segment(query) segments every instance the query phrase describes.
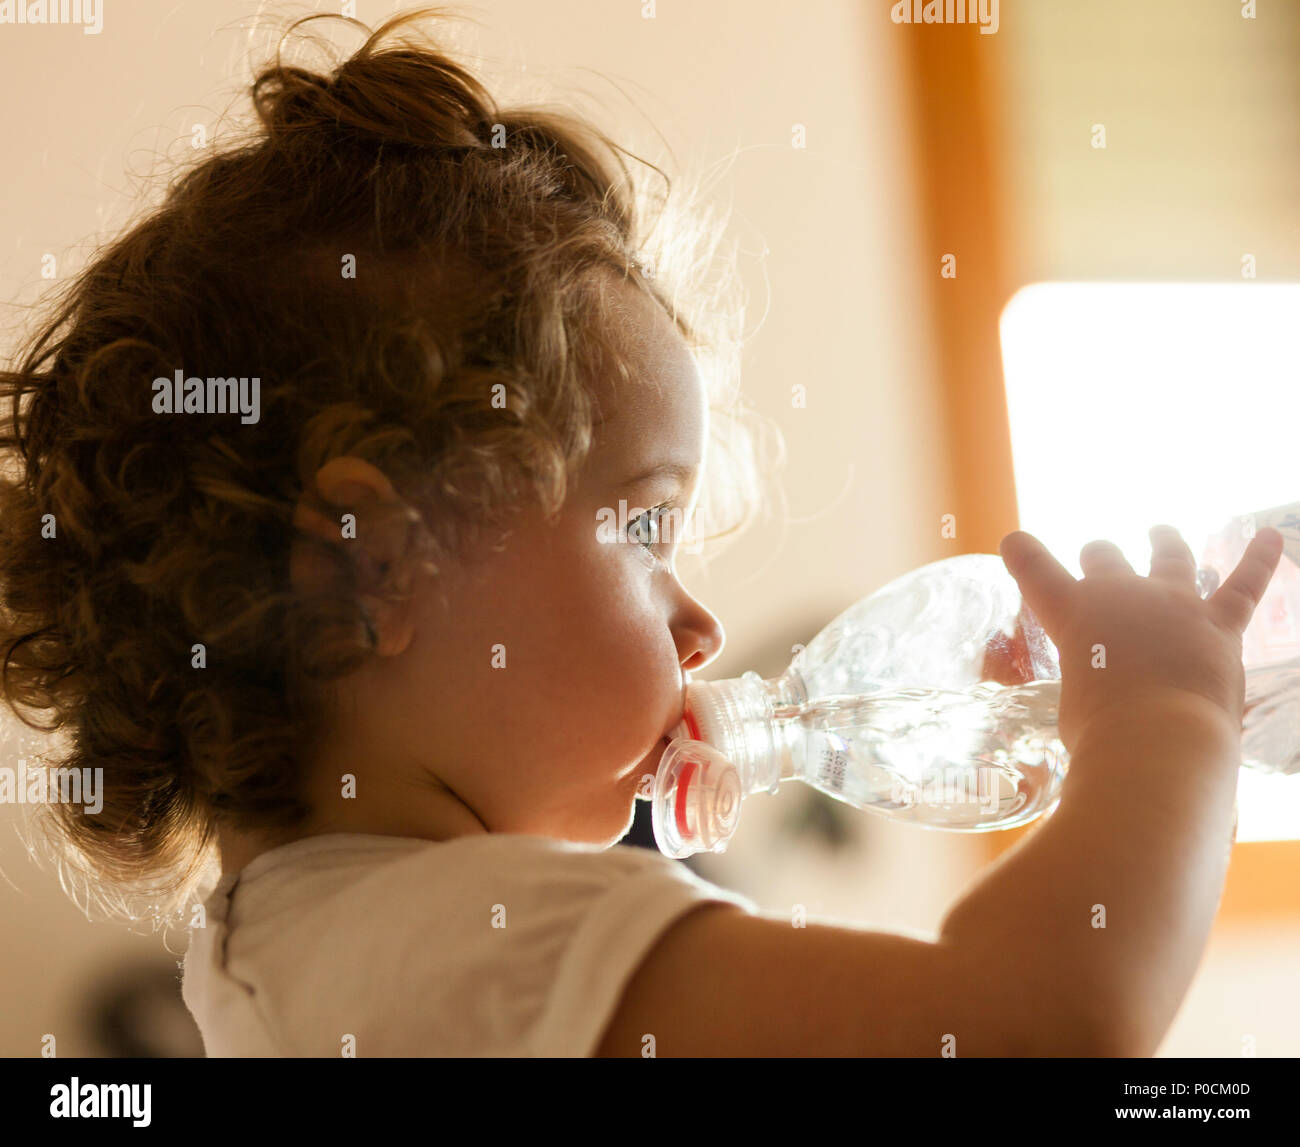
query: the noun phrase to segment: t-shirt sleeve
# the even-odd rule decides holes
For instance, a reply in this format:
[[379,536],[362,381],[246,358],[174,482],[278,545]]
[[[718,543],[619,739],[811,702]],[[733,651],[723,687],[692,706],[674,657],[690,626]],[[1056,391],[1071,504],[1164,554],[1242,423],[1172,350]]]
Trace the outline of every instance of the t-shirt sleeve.
[[730,903],[756,915],[758,906],[746,896],[713,885],[679,863],[647,850],[616,845],[612,850],[583,857],[588,865],[606,867],[611,878],[600,882],[572,916],[567,941],[560,950],[545,1005],[529,1036],[533,1055],[548,1057],[586,1057],[594,1053],[631,977],[660,937],[682,916],[694,907],[711,902]]

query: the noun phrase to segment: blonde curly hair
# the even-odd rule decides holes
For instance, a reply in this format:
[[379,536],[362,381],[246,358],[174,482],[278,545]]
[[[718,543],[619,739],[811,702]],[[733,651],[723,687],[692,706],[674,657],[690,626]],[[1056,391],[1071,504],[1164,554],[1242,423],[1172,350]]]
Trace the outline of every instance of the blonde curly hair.
[[[721,224],[687,196],[662,195],[654,227],[642,228],[653,195],[629,173],[620,148],[579,116],[538,106],[501,111],[479,81],[426,38],[388,43],[399,28],[446,11],[425,7],[390,19],[328,74],[274,60],[255,76],[251,136],[188,169],[148,216],[99,252],[59,296],[11,370],[0,372],[5,473],[0,483],[0,692],[23,723],[62,742],[47,768],[103,769],[103,809],[56,803],[39,806],[65,889],[118,916],[162,918],[181,909],[215,874],[217,828],[258,833],[293,829],[310,812],[299,795],[303,765],[329,727],[322,688],[374,655],[353,559],[293,525],[300,497],[334,522],[349,508],[323,502],[313,478],[330,458],[354,454],[381,469],[407,503],[413,556],[434,572],[530,501],[555,514],[592,444],[594,403],[587,380],[604,370],[631,377],[602,317],[610,276],[656,299],[690,346],[712,397],[710,472],[699,510],[718,537],[751,520],[759,470],[754,419],[736,392],[743,312],[732,255],[719,260]],[[233,373],[261,380],[261,418],[251,423],[229,415],[175,418],[153,413],[151,382],[158,377]],[[295,592],[288,574],[291,545],[317,545],[339,571],[330,593]],[[205,647],[206,668],[193,668],[196,645]]]

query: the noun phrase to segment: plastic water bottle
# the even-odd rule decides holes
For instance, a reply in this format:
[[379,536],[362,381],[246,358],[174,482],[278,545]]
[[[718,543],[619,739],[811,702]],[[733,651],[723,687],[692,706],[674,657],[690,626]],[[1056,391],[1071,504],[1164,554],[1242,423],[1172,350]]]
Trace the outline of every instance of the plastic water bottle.
[[[999,555],[973,554],[937,561],[900,577],[846,610],[800,650],[782,675],[766,680],[751,671],[738,678],[687,684],[685,714],[660,762],[651,806],[657,845],[670,858],[724,850],[735,831],[743,798],[795,779],[862,810],[938,830],[980,832],[1020,826],[1055,808],[1069,759],[1057,729],[1060,676],[1058,652],[1026,604]],[[1242,639],[1247,693],[1243,727],[1243,764],[1269,772],[1300,773],[1300,508],[1300,503],[1235,519],[1208,543],[1197,574],[1201,595],[1206,597],[1236,565],[1256,529],[1268,524],[1279,529],[1287,543],[1280,564]]]

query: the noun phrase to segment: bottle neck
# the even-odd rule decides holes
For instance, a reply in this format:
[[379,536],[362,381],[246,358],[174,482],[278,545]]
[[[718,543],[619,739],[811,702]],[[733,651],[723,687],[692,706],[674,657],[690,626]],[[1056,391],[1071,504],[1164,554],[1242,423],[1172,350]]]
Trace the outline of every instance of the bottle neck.
[[777,677],[765,680],[751,670],[740,677],[718,681],[691,683],[687,689],[687,719],[680,733],[701,739],[713,746],[735,765],[740,775],[742,795],[765,791],[775,793],[780,783],[797,775],[792,738],[797,737],[797,713],[808,697],[801,674],[793,668]]

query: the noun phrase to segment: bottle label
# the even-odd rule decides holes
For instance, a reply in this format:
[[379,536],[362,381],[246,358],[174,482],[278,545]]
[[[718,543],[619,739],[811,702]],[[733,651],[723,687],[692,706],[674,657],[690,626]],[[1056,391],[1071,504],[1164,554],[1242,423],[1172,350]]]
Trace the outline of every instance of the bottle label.
[[847,750],[829,745],[822,749],[818,772],[818,783],[826,789],[836,792],[843,791],[848,759]]

